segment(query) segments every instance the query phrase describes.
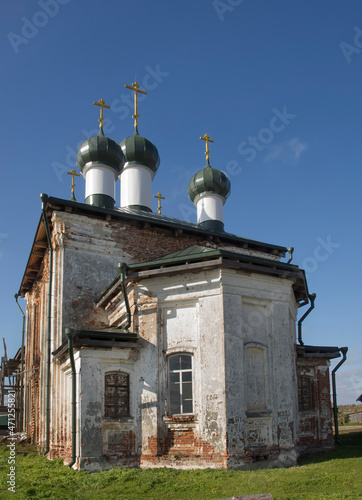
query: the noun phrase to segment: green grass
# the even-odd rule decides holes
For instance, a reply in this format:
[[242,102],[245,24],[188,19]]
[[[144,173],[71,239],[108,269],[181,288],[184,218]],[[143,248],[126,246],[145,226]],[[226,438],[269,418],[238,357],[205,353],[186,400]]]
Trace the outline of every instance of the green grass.
[[[252,471],[218,470],[199,470],[185,471],[162,468],[150,470],[116,468],[91,474],[83,471],[73,471],[64,466],[61,460],[51,461],[34,453],[16,455],[16,493],[7,492],[7,479],[9,450],[2,444],[0,450],[0,498],[5,499],[11,498],[22,499],[111,499],[146,499],[205,500],[260,493],[272,493],[274,500],[355,499],[362,498],[362,432],[353,432],[341,436],[344,445],[331,452],[308,456],[301,459],[298,467],[287,469],[279,469]],[[29,451],[29,446],[17,444],[17,451]]]

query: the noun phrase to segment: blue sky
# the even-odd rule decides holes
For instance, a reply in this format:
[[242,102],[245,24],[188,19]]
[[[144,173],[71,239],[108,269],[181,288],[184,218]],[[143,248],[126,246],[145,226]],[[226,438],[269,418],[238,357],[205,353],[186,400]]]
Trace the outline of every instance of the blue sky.
[[[361,138],[362,82],[362,6],[360,1],[310,0],[281,1],[241,0],[131,0],[43,0],[35,1],[15,0],[3,6],[0,27],[2,138],[0,253],[2,337],[6,338],[10,356],[20,347],[22,319],[13,296],[18,291],[40,215],[39,193],[69,199],[71,178],[65,173],[75,166],[75,152],[82,141],[97,131],[99,111],[92,103],[102,97],[112,108],[106,111],[105,132],[117,142],[133,133],[131,94],[124,86],[137,80],[149,94],[139,103],[139,131],[157,145],[162,160],[152,188],[167,198],[162,203],[164,214],[196,222],[196,214],[186,192],[191,176],[204,166],[204,142],[198,139],[207,132],[215,142],[211,146],[210,164],[228,173],[233,190],[224,207],[225,230],[240,236],[295,248],[293,263],[307,270],[309,291],[317,293],[316,308],[304,322],[303,337],[306,344],[349,346],[348,360],[338,372],[337,389],[340,403],[353,403],[362,392],[362,346],[359,310],[362,298],[358,260],[362,242],[360,224],[362,202],[361,185],[362,142]],[[76,198],[84,201],[84,179],[77,178]]]

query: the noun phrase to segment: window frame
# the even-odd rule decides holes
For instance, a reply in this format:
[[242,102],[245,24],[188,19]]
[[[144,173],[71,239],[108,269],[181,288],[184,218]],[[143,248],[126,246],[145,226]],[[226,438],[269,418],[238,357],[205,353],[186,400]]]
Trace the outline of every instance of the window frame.
[[[168,415],[172,416],[181,415],[194,415],[194,375],[193,358],[193,354],[188,352],[176,352],[178,353],[173,353],[167,356],[167,403]],[[178,393],[179,397],[179,402],[178,406],[179,412],[175,411],[171,411],[171,374],[179,374],[179,382],[178,380],[179,389]],[[183,385],[191,383],[191,398],[183,398]],[[191,363],[191,368],[183,369],[181,367],[181,356],[187,356]],[[171,370],[170,365],[170,361],[174,358],[178,357],[180,358],[180,368]],[[183,410],[186,403],[191,402],[191,411],[187,412]],[[189,381],[183,379],[183,374],[187,373],[191,373],[191,380]]]
[[313,411],[313,404],[312,381],[312,377],[305,375],[298,375],[298,388],[297,386],[298,393],[298,408],[300,412]]
[[[104,388],[105,392],[104,397],[104,415],[106,419],[115,420],[125,419],[131,417],[130,410],[130,374],[126,372],[119,370],[114,370],[104,373]],[[126,387],[126,413],[121,413],[120,409],[120,405],[118,401],[118,387]],[[111,376],[109,375],[113,375],[120,376],[118,375],[126,376],[127,385],[115,384],[107,384],[107,376]],[[114,405],[107,404],[107,387],[115,387],[114,401]],[[107,414],[107,407],[115,406],[115,413]],[[118,383],[118,377],[117,380]]]

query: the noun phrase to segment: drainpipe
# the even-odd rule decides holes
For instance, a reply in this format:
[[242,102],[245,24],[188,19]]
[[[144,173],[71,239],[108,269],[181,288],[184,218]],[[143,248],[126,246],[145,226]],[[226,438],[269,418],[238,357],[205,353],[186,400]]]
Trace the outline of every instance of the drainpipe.
[[127,268],[127,265],[124,263],[119,263],[118,266],[120,270],[122,292],[124,297],[126,309],[126,324],[124,328],[127,332],[129,328],[131,323],[131,315],[128,298],[125,281],[125,276]]
[[314,303],[316,298],[316,294],[314,293],[310,294],[308,294],[308,298],[309,298],[311,303],[310,307],[298,322],[298,340],[299,344],[303,346],[304,344],[304,342],[302,340],[302,323],[304,320],[314,308]]
[[23,388],[24,366],[24,350],[25,328],[25,315],[23,311],[18,302],[18,300],[19,294],[15,294],[14,297],[17,305],[23,317],[22,324],[22,335],[21,354],[21,358],[20,381],[20,404],[19,427],[19,431],[23,431]]
[[68,328],[64,330],[68,340],[68,346],[72,377],[71,405],[71,432],[72,450],[72,454],[71,461],[68,465],[68,468],[72,468],[76,461],[76,374],[74,358],[73,346],[74,330]]
[[44,456],[48,454],[50,449],[50,372],[51,350],[51,300],[52,290],[53,258],[53,251],[49,227],[45,209],[48,198],[47,194],[41,194],[40,196],[42,203],[42,211],[49,249],[49,274],[48,297],[47,326],[47,354],[46,377],[46,432]]
[[342,443],[339,439],[338,422],[338,413],[337,402],[336,383],[336,379],[335,374],[342,364],[346,361],[347,357],[346,355],[348,350],[348,347],[343,347],[339,349],[343,356],[343,358],[332,371],[332,379],[333,401],[333,411],[334,415],[335,433],[335,440],[337,444],[342,445]]

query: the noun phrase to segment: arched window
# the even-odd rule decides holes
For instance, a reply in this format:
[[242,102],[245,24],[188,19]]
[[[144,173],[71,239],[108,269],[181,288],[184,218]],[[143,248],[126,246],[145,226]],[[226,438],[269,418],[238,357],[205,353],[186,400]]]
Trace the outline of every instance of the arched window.
[[191,414],[193,411],[193,396],[192,373],[192,356],[188,354],[177,354],[169,357],[168,360],[168,411],[170,415],[181,414]]
[[129,402],[129,376],[127,373],[119,372],[110,372],[105,374],[105,417],[114,418],[124,417],[130,415]]

